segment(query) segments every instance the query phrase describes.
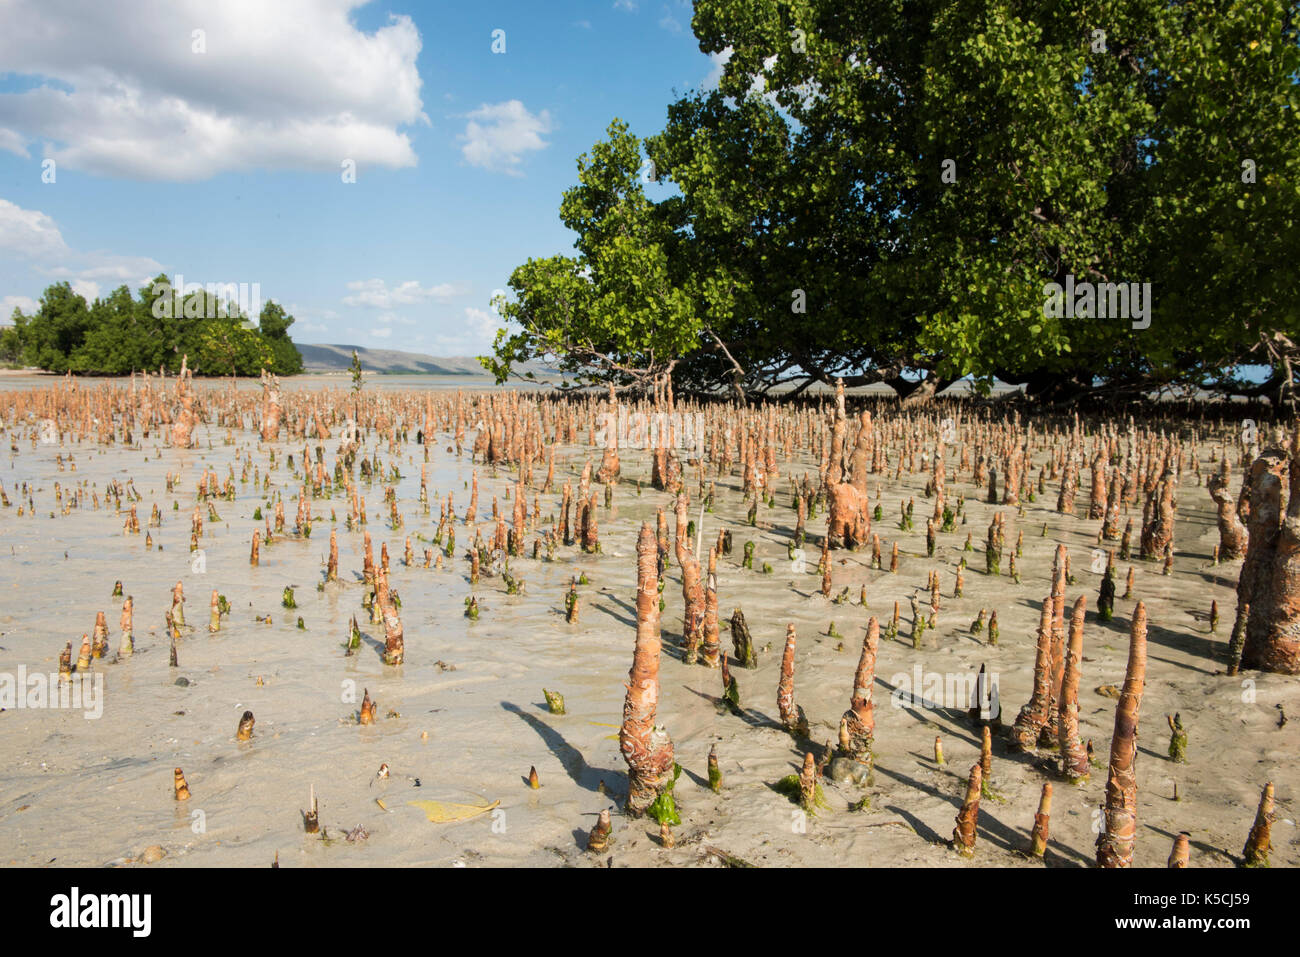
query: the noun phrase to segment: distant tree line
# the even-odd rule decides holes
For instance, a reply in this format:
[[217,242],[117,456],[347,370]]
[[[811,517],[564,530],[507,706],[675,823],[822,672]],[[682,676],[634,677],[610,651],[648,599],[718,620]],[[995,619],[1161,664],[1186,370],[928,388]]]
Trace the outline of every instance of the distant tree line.
[[61,373],[117,375],[141,371],[179,371],[183,355],[196,375],[257,376],[263,368],[281,376],[303,372],[302,357],[287,333],[295,318],[272,300],[262,305],[256,326],[237,304],[200,290],[186,295],[172,288],[167,276],[160,275],[134,298],[125,284],[90,304],[65,281],[48,286],[32,316],[15,308],[11,327],[0,332],[0,360]]
[[[578,183],[564,194],[559,217],[576,235],[574,254],[532,259],[515,270],[496,306],[507,322],[484,365],[503,379],[531,358],[628,389],[727,390],[744,399],[843,379],[850,387],[884,382],[908,401],[923,400],[966,376],[985,388],[998,378],[1044,400],[1133,400],[1158,390],[1218,392],[1294,405],[1294,367],[1300,356],[1300,5],[1294,0],[1117,0],[1099,6],[1086,0],[853,0],[695,0],[693,29],[702,51],[726,60],[717,89],[691,93],[669,105],[664,129],[642,141],[618,120],[578,163]],[[661,200],[646,195],[652,181],[672,188]]]

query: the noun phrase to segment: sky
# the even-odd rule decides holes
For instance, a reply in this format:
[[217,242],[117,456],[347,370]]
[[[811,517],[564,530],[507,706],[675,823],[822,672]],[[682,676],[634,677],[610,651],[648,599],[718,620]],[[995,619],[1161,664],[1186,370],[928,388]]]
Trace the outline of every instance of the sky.
[[573,237],[557,219],[561,193],[576,182],[576,158],[601,138],[616,116],[642,138],[663,128],[668,103],[689,90],[716,84],[720,64],[701,52],[691,32],[689,0],[536,0],[421,3],[353,0],[0,0],[0,323],[18,306],[30,314],[46,285],[65,280],[90,300],[125,283],[134,291],[161,272],[189,283],[252,283],[297,318],[290,335],[298,342],[348,344],[451,356],[484,354],[499,324],[489,302],[526,259],[571,252]]

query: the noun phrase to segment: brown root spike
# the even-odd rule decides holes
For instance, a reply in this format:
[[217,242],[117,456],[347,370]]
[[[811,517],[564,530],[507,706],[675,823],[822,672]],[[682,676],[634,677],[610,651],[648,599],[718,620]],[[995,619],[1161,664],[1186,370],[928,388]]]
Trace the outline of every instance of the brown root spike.
[[873,616],[869,622],[855,676],[853,692],[849,709],[842,715],[842,726],[847,744],[842,743],[842,747],[847,755],[861,761],[870,761],[874,732],[874,711],[872,696],[879,639],[879,623]]
[[1044,782],[1042,789],[1038,810],[1035,816],[1031,837],[1029,852],[1032,857],[1043,858],[1049,838],[1050,818],[1052,799],[1052,786],[1051,782]]
[[657,564],[658,550],[654,531],[648,523],[643,523],[637,542],[637,621],[634,658],[627,685],[622,724],[619,732],[620,748],[629,769],[629,790],[626,810],[633,816],[640,816],[672,784],[674,764],[673,744],[666,730],[654,727],[660,688],[659,677],[661,646]]
[[786,642],[783,655],[777,694],[778,709],[782,725],[792,734],[806,737],[809,732],[809,726],[802,708],[794,703],[794,663],[796,636],[794,625],[788,623]]
[[1042,730],[1046,726],[1051,702],[1051,628],[1052,600],[1049,596],[1044,600],[1041,608],[1034,676],[1033,690],[1030,701],[1019,712],[1011,732],[1011,744],[1016,748],[1027,751],[1034,748]]
[[1134,610],[1130,631],[1130,645],[1125,679],[1116,712],[1105,792],[1104,829],[1097,841],[1097,861],[1100,866],[1110,868],[1131,866],[1137,831],[1137,787],[1135,767],[1139,713],[1144,686],[1147,655],[1146,648],[1146,613],[1144,604],[1139,601]]
[[982,770],[977,762],[971,767],[965,798],[956,818],[956,826],[953,832],[952,845],[962,856],[970,857],[974,855],[976,840],[976,830],[982,785]]
[[1058,716],[1058,738],[1062,772],[1065,778],[1073,783],[1080,783],[1088,779],[1090,772],[1087,753],[1079,735],[1078,720],[1079,707],[1078,698],[1083,640],[1083,627],[1086,608],[1086,598],[1082,595],[1076,600],[1071,618],[1067,651]]
[[184,801],[190,799],[190,791],[181,767],[174,768],[174,787],[175,799],[178,801]]
[[[1300,674],[1300,424],[1296,427],[1289,456],[1282,448],[1269,448],[1252,464],[1249,479],[1250,494],[1249,541],[1238,584],[1238,602],[1250,606],[1240,664],[1244,667],[1285,674]],[[1281,508],[1285,483],[1287,503],[1285,515]]]
[[609,810],[606,808],[601,810],[596,824],[590,833],[587,844],[587,850],[597,854],[606,851],[609,846],[612,827]]
[[1180,832],[1175,838],[1167,864],[1169,869],[1183,869],[1189,866],[1190,849],[1188,832]]
[[1270,836],[1274,805],[1274,785],[1270,782],[1263,789],[1259,803],[1256,817],[1243,850],[1243,864],[1249,867],[1268,867],[1268,854],[1271,849]]

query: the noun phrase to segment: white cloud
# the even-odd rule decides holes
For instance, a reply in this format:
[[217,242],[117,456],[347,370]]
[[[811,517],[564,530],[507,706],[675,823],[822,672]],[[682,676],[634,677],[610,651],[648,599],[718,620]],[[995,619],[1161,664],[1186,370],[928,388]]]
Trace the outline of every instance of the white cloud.
[[[103,280],[112,282],[115,286],[124,283],[132,287],[144,284],[165,271],[163,265],[149,257],[124,256],[100,251],[85,253],[74,253],[70,258],[71,264],[44,269],[47,274],[56,278],[67,279],[77,278],[84,281]],[[187,280],[186,286],[194,280]]]
[[[295,324],[293,328],[295,331],[300,329],[315,332],[323,332],[327,330],[327,322],[342,319],[341,315],[336,311],[329,309],[304,308],[295,301],[285,306],[287,312],[295,317]],[[319,318],[320,322],[312,321]]]
[[26,147],[24,137],[16,131],[5,128],[0,128],[0,150],[11,152],[24,158],[29,158],[30,154]]
[[100,296],[101,287],[98,282],[82,279],[73,279],[70,284],[73,292],[85,298],[87,302],[92,302]]
[[146,283],[164,270],[162,264],[149,257],[120,255],[103,251],[82,251],[71,248],[65,240],[59,227],[52,217],[38,210],[27,210],[7,200],[0,199],[0,253],[23,259],[37,272],[54,279],[68,281],[76,291],[90,300],[96,298],[106,283],[114,287],[124,284],[134,288]]
[[301,335],[306,334],[313,336],[332,332],[327,321],[341,318],[337,312],[329,309],[318,309],[311,307],[305,308],[296,302],[282,303],[287,313],[294,317],[295,321],[290,332],[291,337],[296,341],[304,341]]
[[465,311],[467,332],[469,336],[482,342],[484,347],[490,346],[498,330],[505,322],[493,312],[483,310],[473,307],[467,307]]
[[722,78],[725,66],[732,56],[733,50],[730,46],[721,51],[708,54],[711,65],[711,69],[702,82],[703,90],[710,90],[717,89]]
[[389,288],[385,280],[377,278],[346,283],[348,288],[355,294],[343,297],[343,304],[355,307],[361,306],[388,309],[401,305],[411,305],[430,300],[444,301],[464,291],[455,283],[446,283],[423,288],[417,280],[410,280]]
[[636,0],[615,0],[614,4],[614,8],[630,13],[636,12],[638,5]]
[[551,117],[546,109],[535,115],[530,113],[519,100],[510,100],[495,104],[485,104],[467,115],[468,121],[465,132],[461,137],[464,142],[461,153],[470,165],[511,175],[521,175],[518,167],[525,153],[541,150],[549,145],[541,136],[551,131]]
[[[402,127],[425,121],[416,61],[422,42],[409,16],[391,16],[387,25],[367,35],[351,23],[352,11],[367,0],[222,0],[153,0],[104,0],[88,5],[72,0],[5,0],[0,56],[7,72],[40,80],[35,88],[0,95],[0,148],[24,154],[30,141],[44,140],[44,154],[71,168],[104,175],[180,181],[206,178],[226,171],[261,168],[339,170],[342,161],[395,168],[416,165],[416,156]],[[205,52],[194,52],[193,31],[202,29]]]
[[369,334],[373,337],[382,339],[391,337],[393,329],[385,327],[386,328],[373,328],[369,330]]
[[0,199],[0,249],[7,253],[29,259],[40,260],[67,254],[68,248],[57,225],[51,217],[37,210],[26,210],[7,200]]
[[[445,357],[484,355],[489,352],[497,330],[503,324],[503,320],[492,312],[473,307],[468,307],[463,310],[464,319],[455,323],[455,331],[431,330],[427,347],[433,355]],[[454,324],[446,323],[440,328],[445,328]]]
[[7,324],[15,308],[21,309],[24,314],[31,315],[40,307],[38,301],[29,297],[16,295],[8,295],[0,299],[0,323]]
[[682,33],[682,26],[678,20],[673,16],[671,11],[666,5],[663,9],[663,15],[657,24],[662,28],[673,33]]

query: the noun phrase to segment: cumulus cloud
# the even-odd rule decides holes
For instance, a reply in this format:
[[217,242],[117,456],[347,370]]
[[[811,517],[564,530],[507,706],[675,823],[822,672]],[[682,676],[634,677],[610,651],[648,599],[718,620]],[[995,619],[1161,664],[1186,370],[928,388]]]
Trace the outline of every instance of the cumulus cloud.
[[25,315],[32,315],[39,307],[37,300],[25,296],[9,295],[0,298],[0,324],[8,324],[15,308],[20,309]]
[[4,128],[0,128],[0,150],[11,152],[24,158],[29,158],[30,154],[25,145],[25,138],[17,131]]
[[84,282],[103,281],[115,287],[124,283],[132,287],[144,284],[165,271],[163,265],[149,257],[120,255],[104,252],[72,253],[69,259],[70,264],[43,269],[46,274],[58,279],[78,279]]
[[56,280],[67,280],[77,292],[89,300],[97,297],[103,288],[125,284],[133,288],[143,285],[165,270],[162,264],[149,257],[121,255],[103,251],[83,251],[70,248],[53,218],[41,211],[25,209],[8,200],[0,199],[0,254],[23,260],[35,271]]
[[57,225],[51,217],[41,211],[24,209],[7,200],[0,199],[0,251],[27,259],[40,260],[67,254],[69,250]]
[[219,4],[198,0],[104,0],[89,5],[72,0],[7,0],[0,40],[0,61],[8,72],[37,81],[30,89],[0,94],[0,148],[26,156],[29,145],[42,140],[44,154],[71,168],[104,175],[153,180],[195,181],[228,171],[261,168],[339,170],[343,160],[394,168],[416,165],[416,156],[402,127],[425,121],[416,62],[421,46],[418,30],[408,16],[391,16],[387,25],[367,34],[351,23],[351,12],[367,0],[224,0]]
[[467,115],[467,126],[461,138],[464,142],[461,154],[470,165],[511,175],[522,175],[518,168],[525,154],[543,149],[549,145],[542,137],[551,131],[551,117],[546,109],[532,115],[519,100],[510,100],[495,104],[485,104]]
[[465,314],[469,328],[477,334],[494,336],[496,331],[503,323],[502,319],[496,313],[472,307],[466,307]]
[[498,330],[504,323],[500,316],[493,312],[487,311],[468,306],[465,310],[466,324],[466,336],[474,345],[473,351],[480,349],[485,350],[490,347]]
[[402,282],[390,288],[382,278],[348,282],[347,287],[353,294],[343,297],[343,304],[355,307],[361,306],[388,309],[404,305],[412,305],[431,300],[443,301],[462,292],[455,283],[445,283],[424,288],[416,279]]

